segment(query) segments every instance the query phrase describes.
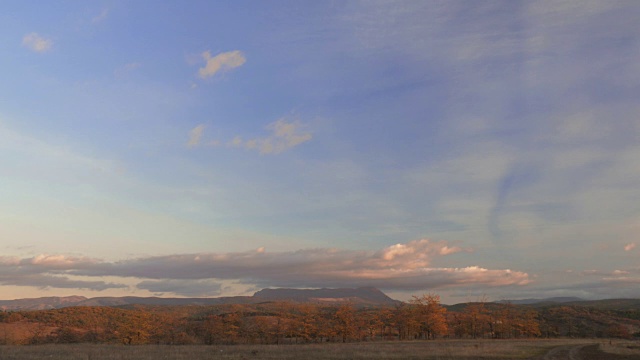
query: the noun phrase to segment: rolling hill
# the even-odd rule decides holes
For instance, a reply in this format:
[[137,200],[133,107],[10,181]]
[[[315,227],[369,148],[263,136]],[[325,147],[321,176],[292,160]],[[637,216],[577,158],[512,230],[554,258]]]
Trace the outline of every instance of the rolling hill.
[[153,297],[136,297],[132,296],[122,297],[100,297],[88,298],[81,296],[55,297],[49,297],[9,300],[0,300],[0,310],[8,311],[27,310],[39,310],[54,309],[75,306],[116,306],[139,305],[207,305],[236,304],[246,304],[275,301],[330,303],[350,302],[355,305],[390,305],[398,303],[376,288],[369,288],[311,289],[290,289],[286,288],[264,289],[257,292],[252,296],[242,296],[207,298],[175,298]]

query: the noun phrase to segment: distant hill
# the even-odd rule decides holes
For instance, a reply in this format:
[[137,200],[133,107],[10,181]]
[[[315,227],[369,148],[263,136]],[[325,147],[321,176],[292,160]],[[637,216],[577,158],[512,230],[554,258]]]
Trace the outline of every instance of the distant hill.
[[533,299],[510,300],[501,300],[496,303],[510,303],[516,305],[529,305],[543,303],[559,303],[580,302],[586,300],[576,297],[553,297],[551,298],[539,299],[531,298]]
[[256,299],[262,299],[266,301],[283,300],[290,300],[300,302],[321,302],[325,303],[346,302],[363,305],[392,305],[398,303],[398,301],[390,298],[377,288],[369,287],[362,287],[360,288],[342,288],[334,289],[330,288],[314,289],[289,289],[285,288],[269,289],[264,289],[257,292],[252,297]]
[[210,305],[233,304],[247,304],[272,301],[282,301],[331,303],[350,302],[356,305],[391,305],[399,302],[390,298],[380,290],[370,287],[368,288],[316,289],[289,289],[285,288],[273,289],[264,289],[257,292],[252,296],[243,296],[208,298],[172,298],[150,297],[100,297],[88,298],[81,296],[55,297],[49,297],[9,300],[0,300],[0,310],[8,311],[25,310],[41,310],[61,308],[75,306],[104,306],[153,305]]
[[136,297],[131,296],[127,297],[102,297],[90,298],[79,302],[71,306],[114,306],[137,305],[216,305],[233,303],[234,304],[244,304],[256,302],[251,297],[247,296],[224,297],[212,298],[171,298],[149,297]]
[[88,300],[85,296],[68,296],[66,297],[48,297],[34,298],[10,300],[0,300],[0,309],[5,311],[10,310],[42,310],[73,306],[80,302]]
[[640,311],[640,299],[605,299],[603,300],[597,300],[587,301],[583,300],[579,301],[573,301],[565,303],[564,305],[578,306],[596,309],[606,311],[626,311],[631,310]]

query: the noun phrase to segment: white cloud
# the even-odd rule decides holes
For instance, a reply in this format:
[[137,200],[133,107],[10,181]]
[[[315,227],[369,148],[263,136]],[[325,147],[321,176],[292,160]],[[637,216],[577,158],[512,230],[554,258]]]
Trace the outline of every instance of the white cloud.
[[187,143],[188,148],[189,147],[195,147],[199,145],[204,132],[206,126],[204,124],[200,124],[192,129],[189,133],[189,139]]
[[36,52],[41,53],[47,52],[51,49],[53,45],[53,41],[49,39],[45,38],[34,32],[24,35],[22,42],[23,46],[24,46]]
[[636,246],[636,244],[634,243],[629,243],[624,246],[624,251],[629,251],[633,250]]
[[281,118],[265,127],[272,133],[269,136],[261,138],[255,138],[243,141],[241,137],[235,137],[229,144],[234,147],[243,147],[249,150],[256,150],[263,154],[278,154],[283,152],[312,139],[312,135],[309,131],[304,131],[304,125],[294,119],[290,121],[285,118]]
[[205,66],[199,69],[199,77],[204,79],[213,76],[220,71],[228,71],[243,65],[247,61],[241,51],[235,50],[236,51],[224,52],[212,57],[210,52],[208,51],[203,52],[201,56],[205,60],[206,64]]
[[629,275],[631,272],[627,270],[621,270],[617,269],[612,271],[604,271],[592,269],[587,269],[589,270],[583,270],[580,275],[587,276],[595,276],[607,278],[618,276],[627,275]]
[[630,273],[629,271],[623,270],[614,270],[612,273],[612,275],[617,275],[615,276],[624,275],[629,275]]

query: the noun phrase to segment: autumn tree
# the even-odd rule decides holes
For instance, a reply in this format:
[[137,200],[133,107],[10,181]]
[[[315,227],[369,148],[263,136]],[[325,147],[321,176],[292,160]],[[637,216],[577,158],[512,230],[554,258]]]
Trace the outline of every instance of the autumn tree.
[[465,333],[475,339],[479,337],[484,337],[485,329],[485,325],[489,323],[490,319],[488,314],[489,312],[486,308],[484,302],[480,302],[478,303],[474,303],[469,305],[464,309],[462,318],[464,323],[465,329]]
[[414,296],[411,302],[418,326],[419,338],[429,339],[433,339],[437,336],[447,335],[448,331],[448,327],[445,314],[446,314],[446,309],[440,305],[440,298],[438,295],[426,294],[420,297]]
[[387,307],[382,307],[384,308],[379,308],[377,312],[378,316],[380,329],[379,332],[383,339],[390,333],[390,329],[393,324],[393,313],[391,308]]
[[149,342],[157,344],[178,345],[183,345],[192,344],[194,341],[192,337],[187,333],[187,320],[183,317],[179,317],[172,314],[163,314],[158,316],[150,325],[150,331]]
[[314,340],[318,335],[318,329],[320,313],[318,305],[311,303],[306,303],[298,306],[299,314],[299,324],[300,328],[299,333],[302,339],[306,342]]
[[541,335],[540,324],[538,320],[539,313],[533,309],[516,307],[510,303],[500,305],[497,309],[491,313],[491,320],[490,324],[495,338],[537,337]]
[[334,317],[336,324],[336,331],[337,335],[341,338],[343,343],[355,337],[357,330],[355,311],[351,304],[344,304],[339,307],[335,313]]
[[538,312],[532,309],[528,309],[521,311],[517,314],[515,327],[517,332],[517,336],[533,337],[537,337],[541,335],[540,325],[538,319]]
[[375,340],[376,336],[378,333],[382,335],[384,330],[384,325],[383,321],[382,314],[378,309],[369,309],[361,314],[360,316],[363,321],[364,328],[366,332],[366,336],[371,340]]
[[319,307],[319,315],[317,319],[317,335],[319,342],[327,341],[338,336],[336,327],[335,325],[336,321],[334,315],[334,309],[328,306],[326,307]]
[[605,330],[605,335],[608,337],[614,338],[629,339],[632,337],[628,327],[625,326],[620,324],[612,324]]
[[404,303],[397,305],[393,311],[392,326],[396,329],[398,336],[399,340],[411,339],[417,336],[417,329],[419,325],[418,321],[414,313],[414,307]]

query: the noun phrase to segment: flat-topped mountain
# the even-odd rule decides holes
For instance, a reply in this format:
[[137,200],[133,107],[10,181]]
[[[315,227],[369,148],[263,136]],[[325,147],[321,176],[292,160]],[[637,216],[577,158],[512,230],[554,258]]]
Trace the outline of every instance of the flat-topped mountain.
[[275,289],[264,289],[257,292],[253,296],[253,298],[268,300],[288,300],[300,302],[351,302],[357,304],[386,305],[390,305],[398,303],[398,301],[390,298],[377,288],[369,287],[362,287],[360,288],[346,288],[298,289],[277,288]]
[[55,297],[49,297],[9,300],[0,300],[0,310],[8,311],[17,310],[42,310],[78,306],[115,306],[138,305],[206,305],[235,304],[246,304],[273,301],[311,302],[331,304],[343,302],[348,302],[358,305],[391,305],[399,302],[390,298],[379,289],[368,287],[370,288],[312,289],[290,289],[286,288],[266,289],[257,292],[252,296],[242,296],[207,298],[183,298],[141,297],[130,296],[122,297],[100,297],[88,298],[81,296]]

